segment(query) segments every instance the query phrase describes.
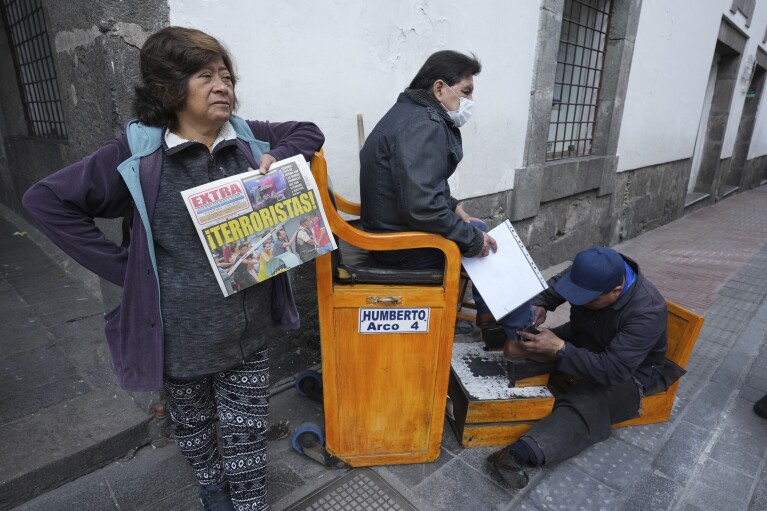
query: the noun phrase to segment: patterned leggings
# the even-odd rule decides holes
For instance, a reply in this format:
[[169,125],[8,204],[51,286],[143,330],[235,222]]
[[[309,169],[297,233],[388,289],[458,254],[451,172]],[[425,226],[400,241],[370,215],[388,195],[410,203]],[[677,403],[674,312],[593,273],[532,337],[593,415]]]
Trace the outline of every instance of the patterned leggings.
[[[194,380],[179,380],[165,376],[164,384],[176,441],[182,453],[191,464],[200,484],[204,486],[216,485],[228,479],[233,503],[237,511],[261,511],[269,509],[266,499],[266,444],[265,433],[267,426],[269,386],[268,352],[265,347],[242,365],[227,371]],[[223,448],[219,451],[214,420],[217,412],[219,418]]]

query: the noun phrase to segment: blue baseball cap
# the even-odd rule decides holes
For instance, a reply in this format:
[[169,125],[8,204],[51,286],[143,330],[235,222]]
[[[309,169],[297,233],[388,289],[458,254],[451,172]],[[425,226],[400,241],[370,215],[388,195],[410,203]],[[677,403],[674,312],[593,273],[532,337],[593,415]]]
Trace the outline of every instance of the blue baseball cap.
[[625,268],[624,261],[620,254],[614,250],[606,247],[595,247],[579,252],[575,257],[570,271],[554,284],[554,290],[573,305],[584,305],[621,284],[625,275]]

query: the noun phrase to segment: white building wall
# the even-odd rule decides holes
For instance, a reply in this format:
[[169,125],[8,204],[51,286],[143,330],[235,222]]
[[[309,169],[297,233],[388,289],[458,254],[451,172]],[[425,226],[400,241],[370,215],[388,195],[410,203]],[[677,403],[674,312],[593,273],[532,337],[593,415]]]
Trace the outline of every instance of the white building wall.
[[511,2],[504,0],[488,0],[481,2],[391,0],[384,2],[285,0],[280,2],[259,0],[169,0],[171,24],[200,28],[226,43],[238,66],[237,94],[241,101],[240,116],[265,120],[310,120],[317,123],[326,135],[325,151],[334,185],[343,196],[358,199],[358,145],[356,115],[363,114],[366,134],[372,129],[432,52],[445,49],[476,53],[483,65],[483,72],[475,78],[474,118],[463,128],[465,157],[453,181],[454,195],[461,198],[479,196],[513,188],[513,170],[521,166],[526,134],[540,5],[539,1]]
[[618,148],[618,172],[691,157],[695,143],[705,92],[723,9],[720,1],[678,0],[671,2],[663,0],[643,0],[627,90]]
[[[757,48],[761,47],[767,51],[767,45],[762,43],[767,27],[767,1],[761,0],[756,0],[754,13],[747,28],[746,23],[746,18],[739,12],[732,14],[729,9],[732,4],[732,0],[723,0],[725,4],[724,8],[728,19],[744,33],[748,35],[738,74],[738,80],[735,87],[723,145],[721,157],[728,158],[732,156],[742,113],[754,68]],[[767,115],[764,111],[767,106],[767,94],[762,93],[756,121],[749,151],[748,159],[767,154]]]
[[[691,157],[695,144],[707,82],[723,14],[749,36],[744,55],[754,54],[763,37],[767,21],[767,2],[759,0],[750,27],[746,28],[743,15],[730,13],[731,0],[643,0],[629,80],[618,148],[618,172]],[[743,83],[740,79],[735,89],[722,152],[722,158],[731,156],[745,98]],[[750,158],[767,153],[767,114],[760,108],[749,154]],[[761,105],[766,103],[767,94],[762,94]],[[740,77],[746,62],[743,58]]]

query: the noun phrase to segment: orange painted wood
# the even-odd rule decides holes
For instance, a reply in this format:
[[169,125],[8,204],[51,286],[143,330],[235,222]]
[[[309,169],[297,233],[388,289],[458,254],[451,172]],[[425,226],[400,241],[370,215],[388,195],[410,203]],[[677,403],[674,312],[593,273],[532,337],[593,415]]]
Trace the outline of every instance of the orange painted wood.
[[541,375],[535,376],[518,380],[516,380],[514,386],[519,388],[523,387],[538,386],[547,386],[549,379],[550,374],[543,374]]
[[506,422],[476,425],[478,424],[466,424],[460,434],[459,441],[464,448],[474,448],[496,446],[505,446],[513,443],[528,431],[533,426],[534,422],[520,422],[518,423]]
[[489,423],[527,421],[534,421],[544,417],[551,412],[554,402],[554,397],[541,398],[541,397],[484,400],[473,398],[468,393],[460,382],[455,372],[451,370],[448,392],[452,403],[455,422],[460,428],[465,425]]
[[614,428],[650,424],[668,421],[673,405],[675,394],[675,387],[674,392],[670,392],[671,388],[665,392],[643,398],[642,403],[642,411],[639,417],[613,425]]
[[[668,314],[667,335],[668,339],[667,358],[673,361],[681,367],[685,368],[704,321],[703,317],[667,300]],[[675,396],[679,380],[664,392],[643,398],[641,415],[634,419],[613,425],[613,427],[622,427],[665,422],[669,420],[672,410]]]
[[500,417],[505,422],[527,421],[540,419],[548,415],[553,408],[554,398],[537,398],[497,400],[470,400],[466,418],[466,423],[485,423],[498,422]]
[[[427,462],[437,459],[440,452],[457,302],[460,255],[456,244],[440,236],[423,233],[371,234],[357,229],[346,222],[332,206],[327,187],[327,168],[323,155],[317,154],[312,160],[312,168],[331,231],[349,244],[370,250],[427,247],[439,248],[447,255],[443,285],[396,285],[342,284],[334,282],[331,254],[316,258],[316,265],[323,375],[326,449],[353,466]],[[430,308],[429,333],[405,333],[367,334],[358,332],[359,310],[363,308]],[[381,299],[398,303],[375,303]]]
[[334,193],[334,197],[336,201],[336,206],[339,211],[352,215],[356,216],[360,216],[361,211],[361,207],[359,203],[355,203],[346,199],[339,195]]

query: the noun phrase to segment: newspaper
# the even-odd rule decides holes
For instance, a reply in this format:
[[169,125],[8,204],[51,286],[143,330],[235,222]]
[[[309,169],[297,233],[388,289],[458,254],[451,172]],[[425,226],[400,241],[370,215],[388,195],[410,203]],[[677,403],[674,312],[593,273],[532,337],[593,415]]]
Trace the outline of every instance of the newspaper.
[[224,296],[228,296],[337,248],[322,207],[316,185],[307,162],[300,155],[273,163],[267,175],[251,169],[245,172],[180,192],[199,235],[214,274]]

